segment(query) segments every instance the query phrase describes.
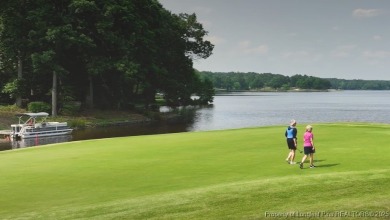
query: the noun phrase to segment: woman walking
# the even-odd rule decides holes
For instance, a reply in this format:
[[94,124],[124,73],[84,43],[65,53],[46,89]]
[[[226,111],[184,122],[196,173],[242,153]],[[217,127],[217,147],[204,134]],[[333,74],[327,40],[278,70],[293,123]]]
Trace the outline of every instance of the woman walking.
[[295,152],[297,148],[297,133],[296,122],[293,118],[293,120],[291,120],[290,124],[287,128],[285,132],[285,136],[287,141],[287,145],[289,150],[289,153],[286,159],[287,163],[291,164],[295,164],[294,160],[295,158]]
[[300,163],[300,168],[303,169],[303,164],[309,155],[310,161],[310,168],[314,168],[315,167],[313,163],[314,159],[314,155],[315,151],[314,143],[313,138],[314,140],[314,134],[313,136],[312,129],[313,129],[311,125],[307,125],[306,128],[306,132],[305,132],[303,137],[304,145],[304,155],[301,162]]

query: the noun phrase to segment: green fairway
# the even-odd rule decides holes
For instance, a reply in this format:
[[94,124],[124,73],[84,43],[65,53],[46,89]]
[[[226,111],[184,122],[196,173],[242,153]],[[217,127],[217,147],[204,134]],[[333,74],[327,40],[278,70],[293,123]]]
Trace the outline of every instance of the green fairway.
[[[182,133],[118,138],[74,142],[17,150],[0,152],[0,219],[257,219],[281,217],[288,215],[296,217],[316,217],[336,219],[346,216],[362,219],[373,217],[390,218],[390,125],[368,124],[358,124],[313,124],[316,149],[315,160],[316,168],[310,169],[307,162],[301,170],[298,165],[290,165],[285,162],[288,151],[285,141],[284,133],[286,126],[263,127],[232,130]],[[305,125],[299,125],[298,130],[298,147],[302,150],[302,138]],[[297,151],[296,162],[304,156]]]

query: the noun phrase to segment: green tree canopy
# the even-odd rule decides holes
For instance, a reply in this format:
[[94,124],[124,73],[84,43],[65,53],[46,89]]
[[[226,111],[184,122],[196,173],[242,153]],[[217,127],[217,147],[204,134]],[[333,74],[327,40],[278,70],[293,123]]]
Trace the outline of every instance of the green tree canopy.
[[[165,9],[157,0],[122,0],[118,1],[104,0],[64,0],[60,1],[38,0],[2,0],[0,4],[0,74],[2,91],[8,93],[20,92],[23,97],[32,101],[50,101],[51,92],[58,81],[59,106],[68,100],[78,100],[89,106],[96,106],[100,108],[126,108],[130,103],[143,102],[147,106],[153,103],[156,92],[162,92],[168,103],[175,105],[184,105],[191,104],[191,95],[199,92],[199,88],[204,88],[203,83],[209,84],[209,82],[199,80],[193,68],[193,59],[206,59],[212,54],[213,44],[203,39],[208,33],[198,21],[195,14],[173,14]],[[21,61],[23,74],[22,78],[27,82],[22,92],[15,81]],[[3,95],[0,102],[10,102]]]

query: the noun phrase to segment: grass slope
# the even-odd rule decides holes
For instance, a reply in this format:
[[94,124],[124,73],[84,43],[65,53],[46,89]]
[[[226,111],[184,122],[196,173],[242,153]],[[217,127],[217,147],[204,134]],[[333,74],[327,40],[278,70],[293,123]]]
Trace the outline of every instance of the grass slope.
[[[390,149],[388,145],[390,125],[356,124],[320,124],[314,126],[315,143],[317,147],[315,157],[317,169],[309,169],[307,163],[302,171],[297,165],[288,165],[284,160],[288,152],[284,137],[284,127],[277,126],[220,131],[198,132],[143,136],[83,141],[9,151],[0,152],[0,219],[6,219],[240,219],[261,219],[274,214],[316,217],[339,219],[342,211],[351,215],[362,215],[366,217],[376,214],[384,217],[390,214],[390,165],[389,161]],[[298,126],[299,137],[303,136],[304,126]],[[302,158],[302,154],[297,153],[297,162]]]

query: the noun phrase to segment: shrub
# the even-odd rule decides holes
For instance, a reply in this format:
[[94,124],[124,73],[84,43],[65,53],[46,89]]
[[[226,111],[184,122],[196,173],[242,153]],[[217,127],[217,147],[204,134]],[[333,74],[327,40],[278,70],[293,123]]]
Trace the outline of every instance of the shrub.
[[75,128],[85,128],[87,123],[87,121],[82,119],[75,119],[73,120],[72,120],[68,122],[68,126]]
[[80,111],[81,107],[81,102],[73,101],[68,101],[70,102],[65,102],[62,107],[60,111],[62,115],[74,115]]
[[51,111],[51,107],[50,104],[43,102],[30,102],[28,105],[28,111],[36,113],[37,112],[49,112]]
[[151,111],[146,111],[142,114],[149,118],[153,120],[159,121],[163,118],[161,118],[161,114],[159,112]]
[[14,113],[16,112],[20,112],[21,110],[20,108],[15,105],[9,105],[3,104],[5,105],[0,104],[0,112],[11,112],[9,113],[14,112]]

